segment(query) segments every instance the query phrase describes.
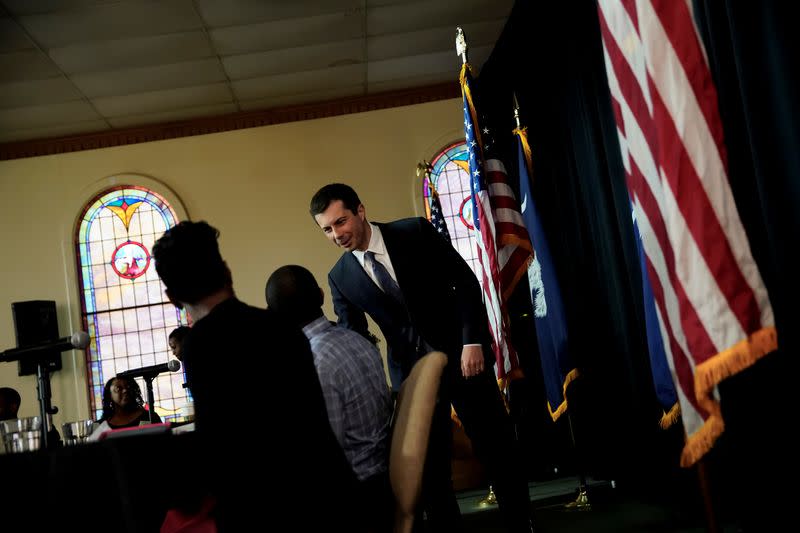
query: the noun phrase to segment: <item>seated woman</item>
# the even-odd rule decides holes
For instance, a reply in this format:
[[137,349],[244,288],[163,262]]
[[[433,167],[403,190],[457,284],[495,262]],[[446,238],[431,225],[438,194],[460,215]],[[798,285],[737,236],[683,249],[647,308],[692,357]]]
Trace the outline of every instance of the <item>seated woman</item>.
[[[100,435],[107,430],[134,427],[150,424],[150,412],[143,407],[144,403],[140,388],[134,379],[130,377],[112,377],[105,385],[103,395],[103,411],[101,419],[97,422],[95,428],[87,440],[91,441],[98,440]],[[152,423],[162,423],[161,419],[157,413],[153,412]]]

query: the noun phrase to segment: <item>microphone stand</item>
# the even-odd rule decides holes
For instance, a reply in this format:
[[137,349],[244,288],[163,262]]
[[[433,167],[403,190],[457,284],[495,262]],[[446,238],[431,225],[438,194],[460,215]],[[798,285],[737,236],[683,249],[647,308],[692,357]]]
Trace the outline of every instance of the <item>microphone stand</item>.
[[40,405],[41,423],[41,430],[43,449],[49,449],[49,415],[58,413],[58,408],[51,405],[50,373],[47,367],[47,362],[37,361],[37,394]]
[[152,383],[157,374],[153,373],[154,374],[147,374],[142,376],[146,386],[148,409],[149,423],[153,423],[154,400],[153,387]]

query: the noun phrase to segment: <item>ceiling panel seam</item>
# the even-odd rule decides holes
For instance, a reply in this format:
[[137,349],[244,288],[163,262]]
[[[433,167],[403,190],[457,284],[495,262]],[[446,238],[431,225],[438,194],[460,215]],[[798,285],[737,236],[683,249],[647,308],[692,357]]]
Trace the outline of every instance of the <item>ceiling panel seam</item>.
[[192,7],[201,22],[203,32],[220,67],[225,77],[227,87],[237,111],[241,111],[242,109],[237,95],[233,88],[230,77],[221,58],[214,41],[211,37],[206,20],[197,5],[196,0],[192,0]]
[[112,128],[111,124],[105,116],[99,112],[92,101],[73,81],[50,56],[44,49],[40,43],[31,35],[27,28],[23,25],[15,14],[9,14],[9,18],[16,24],[29,40],[37,51],[41,54],[46,57],[49,62],[53,65],[63,79],[67,81],[77,92],[81,98],[92,110],[105,123],[108,128]]

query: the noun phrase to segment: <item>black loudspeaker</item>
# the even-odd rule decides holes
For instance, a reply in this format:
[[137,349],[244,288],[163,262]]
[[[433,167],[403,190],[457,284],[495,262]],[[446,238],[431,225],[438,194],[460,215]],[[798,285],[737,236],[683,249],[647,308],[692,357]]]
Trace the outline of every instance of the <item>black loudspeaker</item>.
[[[17,345],[19,347],[28,346],[59,339],[59,335],[55,301],[34,300],[33,301],[13,302],[12,309]],[[50,372],[62,369],[61,351],[55,350],[46,350],[36,355],[32,354],[18,361],[18,376],[37,374],[37,365],[41,361]]]

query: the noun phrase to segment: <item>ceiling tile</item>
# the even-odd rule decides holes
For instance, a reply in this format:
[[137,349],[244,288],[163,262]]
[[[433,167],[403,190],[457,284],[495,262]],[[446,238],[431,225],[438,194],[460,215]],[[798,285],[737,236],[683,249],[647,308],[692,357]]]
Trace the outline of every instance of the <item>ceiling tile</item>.
[[149,124],[155,124],[183,120],[191,118],[216,116],[233,113],[237,111],[236,105],[232,103],[224,104],[192,107],[160,113],[150,113],[131,116],[110,118],[109,121],[113,127],[128,127]]
[[323,15],[304,18],[215,29],[210,31],[215,48],[221,56],[312,45],[355,38],[363,36],[362,17],[338,13],[340,14]]
[[71,82],[62,77],[47,79],[0,84],[0,108],[23,107],[65,102],[81,99],[82,95]]
[[49,49],[49,55],[64,72],[69,74],[93,72],[109,69],[133,68],[153,65],[174,63],[211,57],[215,55],[207,35],[202,31],[104,41],[100,46],[97,42],[79,44]]
[[54,47],[93,41],[107,40],[182,32],[202,28],[202,21],[193,8],[191,0],[172,0],[161,2],[119,2],[98,5],[88,8],[19,17],[19,21],[39,44],[47,49]]
[[76,122],[95,120],[101,119],[90,104],[82,100],[77,101],[47,105],[15,108],[11,109],[0,109],[0,131],[15,129],[43,128]]
[[231,82],[239,100],[250,100],[275,96],[279,96],[303,92],[321,91],[365,82],[365,65],[349,65],[312,71],[285,74],[235,81]]
[[0,129],[0,142],[6,142],[57,137],[107,130],[111,127],[103,120],[92,120],[94,121],[72,122],[52,127],[10,130]]
[[363,84],[359,83],[334,89],[328,89],[320,91],[302,92],[267,98],[244,101],[240,101],[240,105],[243,110],[253,110],[266,109],[297,104],[316,103],[351,96],[359,96],[365,93]]
[[93,100],[94,105],[103,116],[110,117],[128,116],[137,114],[166,112],[187,107],[228,103],[233,102],[230,90],[225,82],[216,84],[150,92],[131,95],[99,98]]
[[[367,57],[372,61],[434,52],[449,51],[456,57],[455,44],[455,28],[451,26],[444,26],[402,33],[387,34],[367,37]],[[465,33],[471,48],[477,46],[495,43],[507,19],[497,19],[492,21],[465,24],[462,28]]]
[[43,79],[62,75],[49,58],[38,50],[33,49],[4,53],[0,53],[0,83],[6,81],[19,81]]
[[103,0],[37,0],[33,1],[29,0],[3,0],[3,5],[12,13],[16,15],[23,15],[40,14],[55,11],[59,11],[84,8],[94,6],[103,2]]
[[309,0],[297,1],[275,0],[227,0],[223,2],[216,0],[197,0],[198,9],[209,27],[215,28],[230,26],[305,17],[336,12],[361,10],[362,0]]
[[460,0],[455,6],[451,0],[424,0],[411,5],[406,4],[375,7],[367,11],[367,27],[368,35],[376,35],[414,31],[425,28],[447,26],[452,26],[452,38],[455,43],[455,29],[458,25],[490,19],[503,18],[507,17],[513,5],[513,0]]
[[69,133],[73,124],[76,132],[108,127],[122,127],[233,112],[315,102],[457,80],[460,61],[454,53],[455,26],[461,24],[467,35],[472,65],[478,73],[502,30],[513,0],[392,0],[0,0],[0,129],[4,140]]
[[171,64],[88,74],[75,75],[71,78],[79,89],[88,97],[124,96],[138,93],[198,85],[206,85],[216,82],[226,81],[226,77],[217,58]]
[[35,46],[26,35],[22,28],[13,20],[7,17],[0,17],[0,52],[8,52],[34,48]]
[[360,63],[364,63],[364,43],[362,39],[352,39],[345,41],[333,42],[324,44],[230,56],[223,58],[224,68],[231,80],[236,80],[283,73],[321,69],[329,67]]

